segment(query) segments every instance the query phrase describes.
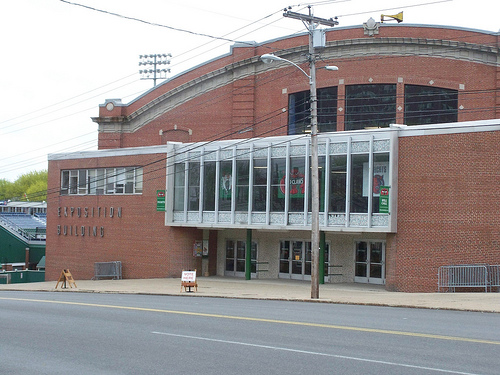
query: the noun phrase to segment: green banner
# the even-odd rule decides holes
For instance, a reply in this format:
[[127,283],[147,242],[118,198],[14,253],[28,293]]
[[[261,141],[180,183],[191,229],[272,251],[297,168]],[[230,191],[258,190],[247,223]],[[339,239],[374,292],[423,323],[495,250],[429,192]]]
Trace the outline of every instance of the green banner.
[[379,205],[379,213],[389,213],[389,186],[380,186]]
[[165,190],[157,190],[157,211],[165,211]]

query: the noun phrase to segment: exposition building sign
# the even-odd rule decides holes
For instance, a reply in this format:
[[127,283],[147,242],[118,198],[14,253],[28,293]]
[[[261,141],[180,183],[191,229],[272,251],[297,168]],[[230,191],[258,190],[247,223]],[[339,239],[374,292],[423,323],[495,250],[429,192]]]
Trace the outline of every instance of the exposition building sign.
[[[99,218],[107,221],[122,217],[122,207],[104,207],[99,206],[95,207],[58,207],[58,217],[65,219],[71,219],[71,223],[57,225],[57,235],[61,236],[90,237],[104,237],[105,229],[105,225],[95,225],[86,223],[85,221],[94,218]],[[75,225],[74,223],[76,219],[77,223]]]

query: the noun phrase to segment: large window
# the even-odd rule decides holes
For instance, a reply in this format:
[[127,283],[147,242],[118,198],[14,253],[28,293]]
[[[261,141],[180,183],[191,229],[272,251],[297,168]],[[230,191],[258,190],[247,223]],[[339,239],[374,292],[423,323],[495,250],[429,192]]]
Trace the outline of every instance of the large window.
[[278,212],[283,212],[285,207],[285,199],[286,187],[285,183],[286,175],[286,162],[285,158],[273,158],[271,162],[272,166],[271,167],[271,211]]
[[247,211],[249,207],[248,199],[249,187],[249,160],[236,160],[236,168],[237,172],[236,177],[236,211]]
[[267,191],[267,159],[254,159],[253,164],[253,196],[252,211],[266,211]]
[[366,85],[347,85],[346,87],[345,130],[356,130],[370,128],[378,128],[387,127],[396,120],[396,84],[368,84]]
[[369,160],[369,154],[361,154],[359,155],[352,155],[351,170],[352,171],[351,178],[351,189],[350,193],[351,197],[351,204],[350,211],[354,213],[368,213],[368,182],[366,173]]
[[215,191],[216,169],[216,162],[204,162],[204,177],[203,182],[204,188],[203,201],[204,199],[203,206],[203,211],[215,211]]
[[[304,91],[295,93],[289,95],[289,116],[288,135],[299,134],[310,132],[310,91]],[[337,121],[336,117],[337,113],[337,87],[329,87],[325,88],[321,88],[317,90],[318,132],[332,132],[336,131],[336,127]]]
[[185,163],[175,164],[174,187],[174,211],[184,211],[184,203],[185,181]]
[[219,211],[231,211],[232,182],[232,161],[222,161],[220,163],[219,186]]
[[458,91],[454,90],[441,88],[415,85],[405,85],[405,125],[432,124],[450,122],[458,122]]
[[195,211],[199,210],[200,174],[200,163],[196,162],[190,162],[188,172],[188,211]]
[[346,208],[346,197],[347,163],[347,159],[346,155],[336,155],[334,156],[330,156],[330,187],[329,210],[331,212],[345,212]]
[[65,170],[61,171],[61,186],[60,195],[100,195],[104,194],[108,195],[127,194],[142,194],[143,188],[143,171],[141,167],[122,167],[118,168]]

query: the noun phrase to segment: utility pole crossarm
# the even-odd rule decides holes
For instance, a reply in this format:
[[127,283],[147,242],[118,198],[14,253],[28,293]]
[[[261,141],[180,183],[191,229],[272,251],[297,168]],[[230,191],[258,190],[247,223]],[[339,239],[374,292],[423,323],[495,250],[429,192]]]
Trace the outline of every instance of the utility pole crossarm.
[[308,22],[309,23],[321,24],[326,26],[330,26],[332,27],[338,25],[339,23],[337,20],[332,18],[328,19],[321,18],[310,15],[306,15],[294,12],[288,11],[287,11],[282,15],[285,17],[296,19]]

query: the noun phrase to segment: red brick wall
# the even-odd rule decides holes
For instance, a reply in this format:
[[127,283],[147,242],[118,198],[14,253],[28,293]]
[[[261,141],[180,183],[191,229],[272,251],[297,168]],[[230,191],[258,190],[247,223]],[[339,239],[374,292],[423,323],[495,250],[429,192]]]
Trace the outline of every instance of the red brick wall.
[[[179,277],[182,269],[196,269],[196,260],[192,255],[193,241],[202,239],[202,232],[194,228],[178,228],[164,227],[165,213],[156,211],[156,190],[165,188],[165,155],[157,154],[153,155],[82,159],[49,162],[49,185],[46,254],[47,259],[46,280],[57,280],[62,269],[70,269],[75,279],[90,279],[94,274],[94,262],[122,261],[123,278]],[[146,165],[144,169],[144,191],[142,195],[59,196],[60,169],[67,169],[136,166]],[[121,209],[121,217],[118,217],[118,209]],[[111,218],[111,207],[115,211]],[[94,237],[94,227],[98,229]],[[85,229],[82,237],[82,225]],[[161,162],[151,163],[157,159]]]
[[409,292],[421,291],[430,292],[437,291],[437,274],[439,266],[444,265],[485,263],[492,264],[500,264],[500,169],[500,132],[469,133],[448,135],[434,135],[414,137],[403,137],[399,139],[398,212],[398,225],[397,234],[388,236],[387,247],[386,284],[388,289]]

